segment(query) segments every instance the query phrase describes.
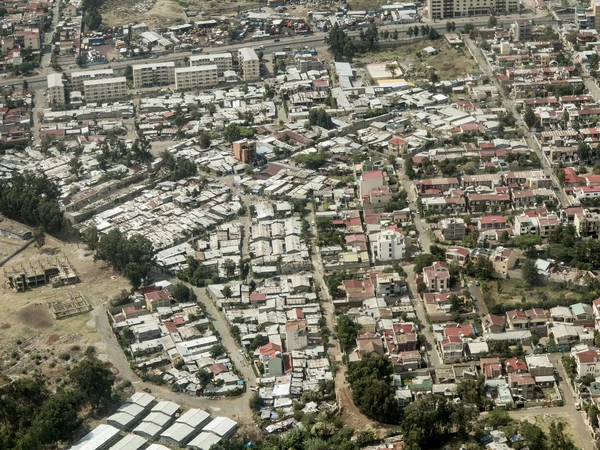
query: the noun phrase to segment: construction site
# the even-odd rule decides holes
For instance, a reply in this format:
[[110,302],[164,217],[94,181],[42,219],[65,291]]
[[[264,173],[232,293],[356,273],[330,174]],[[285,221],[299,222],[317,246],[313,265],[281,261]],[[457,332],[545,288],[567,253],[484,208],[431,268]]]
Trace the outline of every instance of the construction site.
[[69,293],[67,300],[59,302],[49,302],[48,305],[55,319],[62,319],[70,317],[89,312],[92,308],[90,304],[80,291],[75,293]]
[[79,278],[66,257],[61,257],[40,259],[17,265],[3,268],[5,283],[7,288],[19,292],[23,292],[35,288],[47,285],[54,287],[69,285],[79,282]]

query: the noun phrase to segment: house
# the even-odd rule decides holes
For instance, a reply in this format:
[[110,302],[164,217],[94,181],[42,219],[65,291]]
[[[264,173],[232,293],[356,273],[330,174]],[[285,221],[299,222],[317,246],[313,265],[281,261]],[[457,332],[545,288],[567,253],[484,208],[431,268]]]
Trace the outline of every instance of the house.
[[280,376],[284,374],[283,367],[282,348],[278,344],[270,343],[259,348],[258,350],[260,362],[261,362],[266,376],[273,377]]
[[484,375],[486,379],[490,379],[499,378],[502,374],[502,366],[498,357],[494,357],[490,358],[480,358],[480,368]]
[[165,290],[158,290],[150,292],[144,294],[147,309],[151,312],[154,312],[156,308],[170,306],[171,302],[173,299],[171,293]]
[[507,220],[503,216],[499,215],[488,215],[482,217],[478,222],[478,227],[480,231],[492,230],[499,229],[507,229]]
[[449,284],[450,280],[450,276],[447,263],[443,262],[434,262],[431,266],[425,267],[422,274],[424,283],[429,291],[438,292],[447,292],[450,288]]
[[508,359],[504,362],[507,373],[523,373],[528,372],[528,366],[524,360],[514,357]]
[[288,352],[305,349],[308,345],[308,323],[306,319],[302,319],[300,320],[288,321],[286,324],[286,347]]
[[504,331],[505,327],[505,321],[503,316],[496,315],[492,314],[488,314],[482,318],[482,323],[483,331],[486,333],[500,333]]
[[438,350],[442,359],[445,364],[455,362],[459,360],[463,357],[463,342],[461,337],[457,336],[444,336],[439,338],[438,339]]
[[371,352],[376,353],[379,355],[383,355],[385,352],[381,338],[373,333],[369,332],[358,335],[356,341],[358,354],[359,356],[366,353]]
[[587,375],[592,375],[595,379],[600,373],[600,352],[594,348],[588,348],[587,350],[579,351],[575,349],[572,350],[571,355],[575,358],[576,366],[577,377],[581,379]]
[[402,155],[406,153],[408,148],[408,141],[396,136],[388,141],[388,151],[395,155]]
[[525,360],[528,368],[529,373],[534,377],[554,375],[555,369],[554,365],[550,361],[548,354],[542,354],[538,355],[529,355],[525,356]]
[[360,194],[360,198],[365,198],[363,197],[368,196],[373,189],[377,189],[384,188],[387,183],[387,176],[386,172],[378,170],[373,171],[364,172],[360,175],[359,184]]
[[398,355],[391,358],[395,373],[398,373],[411,370],[413,371],[419,369],[421,365],[422,360],[422,356],[418,350],[411,351],[407,351],[398,353]]
[[440,221],[440,228],[443,236],[445,240],[450,241],[457,241],[462,240],[466,233],[466,225],[464,219],[460,218],[445,218]]
[[508,375],[508,381],[513,397],[522,397],[523,399],[530,400],[534,398],[535,392],[535,380],[531,375],[527,373],[521,374],[513,372]]
[[494,271],[498,277],[507,278],[509,271],[513,270],[519,258],[519,250],[512,248],[505,248],[500,246],[495,248],[490,257]]
[[392,261],[404,258],[405,250],[405,239],[404,234],[396,230],[390,229],[385,230],[376,234],[371,237],[371,243],[374,259],[377,261]]
[[464,247],[458,246],[451,246],[446,249],[446,260],[449,262],[455,261],[459,266],[463,267],[467,264],[470,254],[470,250]]

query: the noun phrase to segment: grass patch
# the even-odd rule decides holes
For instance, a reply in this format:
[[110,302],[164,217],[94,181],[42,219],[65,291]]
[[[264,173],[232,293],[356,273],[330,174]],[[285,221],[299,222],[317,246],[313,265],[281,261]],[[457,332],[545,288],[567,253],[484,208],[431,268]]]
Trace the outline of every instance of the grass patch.
[[529,287],[523,280],[515,279],[507,279],[505,280],[495,280],[482,283],[482,290],[484,294],[484,300],[489,311],[498,313],[515,308],[529,308],[534,306],[538,307],[549,308],[558,305],[569,305],[583,300],[583,294],[579,292],[563,288],[557,285],[549,285],[537,287]]
[[[478,65],[464,46],[458,48],[449,46],[443,39],[433,41],[429,40],[421,41],[406,45],[401,45],[392,49],[373,53],[361,59],[366,63],[397,61],[401,67],[404,74],[399,78],[405,77],[410,80],[429,79],[431,72],[435,72],[441,80],[449,80],[463,77],[470,73],[479,71]],[[438,50],[438,54],[431,56],[422,55],[422,50],[430,45]]]

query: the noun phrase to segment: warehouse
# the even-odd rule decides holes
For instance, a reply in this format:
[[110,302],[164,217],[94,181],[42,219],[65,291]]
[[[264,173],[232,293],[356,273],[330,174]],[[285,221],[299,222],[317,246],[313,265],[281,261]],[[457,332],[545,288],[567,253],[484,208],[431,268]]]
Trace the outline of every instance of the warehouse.
[[210,432],[214,434],[223,438],[232,436],[236,432],[237,428],[237,423],[234,421],[226,417],[217,417],[202,430],[205,432]]
[[222,438],[212,433],[203,432],[201,433],[188,444],[188,448],[194,450],[209,450],[211,446],[220,442]]
[[147,410],[153,407],[157,402],[155,397],[147,393],[143,392],[135,392],[131,397],[127,399],[126,403],[134,403],[142,407]]
[[181,406],[173,402],[167,401],[161,401],[152,408],[151,412],[160,412],[169,416],[174,416],[181,410]]
[[160,442],[166,445],[176,448],[183,447],[200,431],[189,425],[179,422],[177,422],[170,427],[160,435]]
[[128,435],[125,437],[116,444],[109,449],[112,450],[139,450],[143,448],[147,444],[147,440],[139,436],[133,435]]
[[210,422],[210,414],[202,410],[198,409],[191,409],[177,419],[176,423],[184,423],[192,427],[192,428],[200,430],[207,424]]
[[146,439],[151,440],[155,440],[159,437],[161,432],[166,428],[151,422],[144,421],[137,426],[133,431],[133,433]]
[[162,445],[158,444],[152,444],[145,450],[170,450],[170,449]]
[[70,450],[107,450],[120,439],[119,430],[113,426],[102,424],[99,425],[80,440],[76,445],[72,446]]
[[139,422],[146,413],[145,408],[135,403],[125,403],[111,416],[107,419],[107,423],[121,430],[126,430],[130,429],[138,422]]

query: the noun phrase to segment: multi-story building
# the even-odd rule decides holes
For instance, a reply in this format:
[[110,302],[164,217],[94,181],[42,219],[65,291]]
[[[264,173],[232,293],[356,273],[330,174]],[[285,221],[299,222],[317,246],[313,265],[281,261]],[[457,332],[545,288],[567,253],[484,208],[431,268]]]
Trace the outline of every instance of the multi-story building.
[[128,93],[127,86],[127,82],[125,77],[117,77],[117,78],[85,80],[83,85],[85,101],[88,103],[93,102],[109,101],[118,100],[127,97]]
[[233,64],[233,57],[231,53],[221,53],[219,54],[193,55],[189,59],[190,67],[199,66],[209,66],[216,65],[218,69],[218,75],[221,76],[225,71],[232,70]]
[[464,219],[460,218],[444,218],[440,223],[440,228],[445,240],[451,241],[462,240],[466,233],[466,225]]
[[450,276],[447,263],[443,262],[434,262],[432,266],[425,267],[423,270],[423,281],[426,286],[428,291],[436,292],[444,292],[449,291]]
[[497,13],[513,13],[518,11],[519,7],[519,0],[427,0],[427,7],[429,19],[443,19],[450,18],[489,15],[491,11]]
[[247,139],[243,139],[238,141],[233,142],[233,150],[234,156],[244,164],[251,164],[256,158],[256,141],[251,140]]
[[376,261],[392,261],[402,259],[405,253],[405,238],[403,234],[396,230],[388,229],[374,235],[371,239],[371,243],[373,256]]
[[592,13],[594,17],[594,29],[596,30],[600,30],[600,0],[591,0]]
[[164,62],[160,63],[155,63],[132,65],[133,83],[134,88],[152,87],[154,86],[167,85],[175,83],[175,62]]
[[65,104],[65,90],[61,73],[56,73],[47,75],[48,93],[48,102],[50,106],[61,106]]
[[514,39],[515,41],[520,42],[528,41],[532,39],[533,21],[529,20],[520,19],[516,20],[512,27]]
[[308,323],[305,319],[290,321],[286,323],[286,347],[288,352],[296,351],[305,349],[308,345]]
[[76,91],[83,92],[84,84],[85,80],[94,80],[112,78],[114,77],[114,73],[112,69],[101,69],[103,70],[98,70],[82,72],[72,72],[68,77],[67,90],[72,91]]
[[260,77],[260,62],[258,57],[255,51],[251,48],[243,48],[238,50],[238,61],[243,81],[257,81]]
[[218,70],[216,65],[209,65],[205,66],[199,66],[179,68],[175,69],[175,84],[176,90],[194,89],[199,87],[212,86],[218,84]]

